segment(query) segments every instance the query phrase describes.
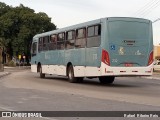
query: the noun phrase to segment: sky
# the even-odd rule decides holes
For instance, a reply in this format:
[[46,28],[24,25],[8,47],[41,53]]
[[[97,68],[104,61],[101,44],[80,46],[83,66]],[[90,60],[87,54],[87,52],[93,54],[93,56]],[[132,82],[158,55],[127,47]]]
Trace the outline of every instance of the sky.
[[[58,27],[56,28],[61,28],[89,21],[96,19],[107,17],[135,17],[148,19],[152,21],[154,21],[160,18],[160,0],[0,0],[0,2],[3,2],[13,7],[18,6],[21,4],[35,10],[36,13],[41,12],[45,12],[51,19],[52,17],[52,23],[53,23]],[[154,45],[156,45],[160,44],[160,20],[158,21],[153,23],[153,35]]]

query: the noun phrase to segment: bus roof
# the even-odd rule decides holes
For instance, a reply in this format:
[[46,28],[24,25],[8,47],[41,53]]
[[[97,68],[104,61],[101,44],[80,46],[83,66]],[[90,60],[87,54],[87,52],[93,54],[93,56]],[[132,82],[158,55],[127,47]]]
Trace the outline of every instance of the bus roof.
[[98,20],[95,20],[87,22],[74,25],[68,27],[62,28],[55,30],[43,33],[35,35],[34,38],[38,37],[45,36],[58,33],[61,32],[68,31],[69,30],[73,30],[78,28],[82,28],[88,26],[90,26],[96,24],[100,24],[101,23],[101,19],[96,19]]
[[53,34],[59,33],[62,32],[76,29],[81,28],[88,26],[90,26],[96,24],[100,24],[102,21],[107,20],[111,21],[118,20],[123,20],[127,19],[128,20],[132,20],[133,21],[134,20],[142,22],[147,22],[148,23],[152,21],[145,19],[141,18],[127,17],[105,17],[107,18],[102,18],[95,20],[90,21],[78,24],[67,27],[62,28],[55,30],[54,30],[47,32],[35,35],[33,38],[37,38],[50,35]]

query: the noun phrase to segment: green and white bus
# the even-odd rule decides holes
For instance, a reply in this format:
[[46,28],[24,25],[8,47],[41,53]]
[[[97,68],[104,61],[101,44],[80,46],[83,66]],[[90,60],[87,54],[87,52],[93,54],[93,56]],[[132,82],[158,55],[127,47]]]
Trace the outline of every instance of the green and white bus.
[[52,31],[36,35],[33,38],[31,52],[31,71],[33,72],[40,73],[40,77],[44,78],[46,74],[53,74],[63,76],[68,76],[69,82],[82,82],[84,77],[93,78],[98,77],[101,83],[107,83],[112,84],[116,76],[147,76],[152,75],[153,67],[153,43],[152,26],[152,22],[149,20],[137,18],[121,17],[111,17],[107,18],[104,18],[91,21]]

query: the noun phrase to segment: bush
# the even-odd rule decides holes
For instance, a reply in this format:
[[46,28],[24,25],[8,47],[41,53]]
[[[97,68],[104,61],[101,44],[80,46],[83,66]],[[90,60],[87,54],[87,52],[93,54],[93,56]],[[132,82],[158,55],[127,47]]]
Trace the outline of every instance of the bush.
[[16,66],[15,62],[11,60],[11,62],[10,60],[7,64],[9,65],[7,66],[14,67]]

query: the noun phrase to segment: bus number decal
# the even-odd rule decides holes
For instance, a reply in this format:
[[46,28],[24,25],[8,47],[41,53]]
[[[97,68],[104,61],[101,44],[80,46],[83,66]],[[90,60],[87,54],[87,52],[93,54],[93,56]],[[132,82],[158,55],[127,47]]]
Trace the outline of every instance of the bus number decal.
[[112,59],[113,64],[114,63],[117,63],[118,61],[118,59]]
[[45,53],[45,59],[50,59],[50,55],[47,53]]
[[93,60],[97,60],[97,54],[93,54]]

